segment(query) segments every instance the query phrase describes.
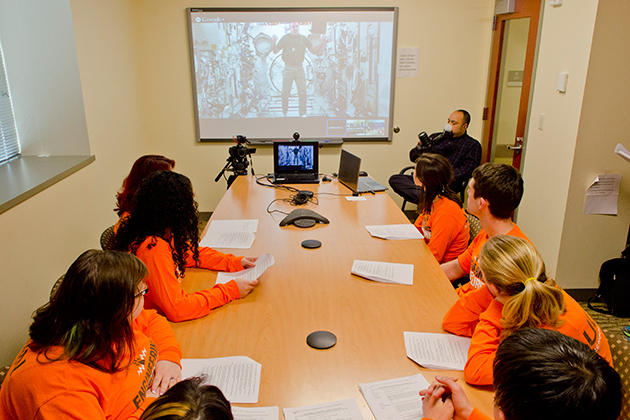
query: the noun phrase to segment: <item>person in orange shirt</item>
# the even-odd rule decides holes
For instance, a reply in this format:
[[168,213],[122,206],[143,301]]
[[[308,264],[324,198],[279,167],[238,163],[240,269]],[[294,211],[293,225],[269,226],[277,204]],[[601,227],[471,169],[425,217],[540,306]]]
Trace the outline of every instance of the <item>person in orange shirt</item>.
[[220,389],[211,385],[204,385],[204,377],[193,377],[182,381],[171,387],[168,391],[153,402],[143,413],[140,420],[192,420],[196,419],[211,420],[233,420],[230,402],[225,397]]
[[[583,343],[555,331],[533,328],[527,328],[518,331],[506,338],[498,347],[494,367],[494,420],[585,420],[589,419],[610,420],[618,419],[621,411],[622,397],[621,381],[618,373],[600,356]],[[487,420],[491,418],[470,404],[464,391],[455,378],[435,376],[437,380],[419,394],[423,397],[423,420]]]
[[437,154],[426,153],[417,158],[414,176],[414,180],[420,191],[418,207],[420,214],[414,224],[423,235],[430,250],[439,263],[451,261],[466,250],[470,239],[469,234],[468,220],[463,210],[459,196],[449,186],[453,180],[453,173],[451,165],[445,157]]
[[36,310],[30,329],[30,340],[15,359],[0,390],[0,419],[54,419],[69,418],[82,420],[138,418],[146,406],[181,378],[181,349],[168,322],[154,311],[143,310],[143,297],[146,292],[146,285],[143,281],[148,269],[139,259],[125,252],[90,250],[85,252],[72,264],[50,302]]
[[117,250],[132,252],[147,265],[149,272],[146,282],[150,287],[143,306],[147,309],[154,309],[174,323],[198,318],[208,315],[210,311],[235,299],[245,297],[258,283],[257,279],[252,281],[241,279],[232,280],[226,284],[218,284],[211,288],[192,293],[188,293],[182,289],[180,282],[188,266],[214,270],[232,272],[255,266],[256,258],[246,258],[223,253],[207,247],[199,247],[199,222],[197,208],[191,182],[186,176],[172,171],[159,171],[150,175],[143,181],[135,195],[134,205],[128,218],[123,220],[116,233],[114,245]]
[[492,367],[497,348],[502,340],[520,329],[529,327],[553,329],[584,343],[594,350],[612,365],[612,358],[608,342],[600,328],[578,303],[559,287],[546,273],[544,262],[532,244],[524,239],[505,235],[501,235],[489,239],[483,247],[480,256],[480,261],[485,287],[462,297],[451,307],[443,319],[442,326],[448,332],[472,338],[464,371],[466,382],[475,385],[492,385]]
[[483,278],[479,265],[479,253],[483,245],[488,239],[498,235],[506,235],[515,236],[527,239],[518,226],[512,221],[511,216],[520,203],[524,191],[522,178],[520,174],[514,167],[504,164],[486,163],[474,170],[467,191],[467,212],[479,218],[482,228],[464,253],[458,256],[456,260],[442,263],[441,267],[451,282],[454,282],[466,275],[470,276],[470,281],[457,289],[458,297],[483,286]]
[[123,181],[122,187],[116,196],[116,208],[114,209],[119,217],[122,218],[130,212],[134,195],[142,181],[150,174],[162,170],[173,170],[175,166],[175,161],[164,156],[160,155],[144,155],[137,159],[132,166],[130,173]]

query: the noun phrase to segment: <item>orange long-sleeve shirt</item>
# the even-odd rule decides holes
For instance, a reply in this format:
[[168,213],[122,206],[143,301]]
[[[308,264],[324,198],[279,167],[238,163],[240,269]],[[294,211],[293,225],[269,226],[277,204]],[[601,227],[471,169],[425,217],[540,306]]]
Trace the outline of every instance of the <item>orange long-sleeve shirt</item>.
[[[462,296],[476,289],[480,289],[483,285],[483,275],[479,263],[479,255],[484,244],[488,241],[489,237],[483,228],[480,231],[473,241],[468,247],[465,252],[458,256],[458,262],[462,270],[470,276],[470,281],[462,286],[456,289],[458,296]],[[506,235],[513,236],[525,239],[530,242],[531,242],[515,223],[514,226]]]
[[[497,349],[499,345],[502,328],[501,323],[503,304],[494,299],[489,300],[488,296],[492,297],[486,287],[461,297],[445,316],[442,324],[444,329],[455,334],[465,336],[472,336],[471,344],[468,353],[468,358],[464,371],[465,378],[468,383],[475,385],[490,385],[493,381],[492,368]],[[609,345],[600,328],[575,300],[562,290],[565,302],[565,313],[560,317],[565,323],[556,330],[588,345],[612,365],[612,358]]]
[[447,262],[455,259],[466,250],[470,238],[469,231],[468,220],[462,208],[456,202],[444,197],[442,197],[433,203],[432,210],[429,215],[423,214],[419,215],[414,224],[423,235],[430,250],[439,263]]
[[[136,256],[142,260],[148,267],[149,275],[145,280],[149,287],[148,293],[145,297],[144,309],[155,309],[172,321],[177,322],[199,318],[208,314],[211,310],[240,297],[240,293],[236,282],[232,280],[226,284],[217,284],[212,288],[192,293],[188,293],[182,289],[180,282],[180,275],[172,256],[171,245],[160,237],[148,237],[140,246],[136,252]],[[196,266],[196,262],[192,257],[191,252],[187,254],[186,267],[196,267],[220,271],[226,271],[230,272],[242,270],[241,257],[237,257],[231,254],[225,254],[207,247],[199,247],[199,256],[200,264]]]
[[[127,369],[114,373],[103,372],[81,363],[65,360],[51,362],[42,354],[38,354],[30,350],[27,343],[15,360],[0,390],[0,419],[54,419],[69,418],[83,420],[108,419],[108,420],[138,418],[144,410],[154,399],[145,397],[157,361],[166,360],[180,364],[181,351],[168,322],[154,311],[143,310],[133,324],[136,343],[136,352],[131,363]],[[48,359],[54,359],[62,354],[61,347],[53,347],[47,351]]]

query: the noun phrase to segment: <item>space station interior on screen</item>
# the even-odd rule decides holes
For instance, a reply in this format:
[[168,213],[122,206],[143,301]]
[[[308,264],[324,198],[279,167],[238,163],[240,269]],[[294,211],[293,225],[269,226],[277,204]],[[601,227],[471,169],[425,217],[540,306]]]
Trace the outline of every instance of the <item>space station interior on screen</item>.
[[279,166],[283,168],[294,168],[302,170],[311,170],[314,166],[314,155],[315,149],[312,147],[304,147],[299,144],[295,145],[291,145],[283,146],[278,149],[278,154]]
[[305,138],[387,135],[390,114],[392,77],[393,22],[342,22],[338,21],[282,22],[222,21],[218,18],[203,20],[192,13],[191,24],[198,115],[201,132],[206,127],[216,133],[224,120],[239,119],[238,125],[247,131],[250,123],[255,130],[248,137],[273,137],[279,126],[272,121],[291,119],[295,121],[287,129],[285,137],[298,128]]

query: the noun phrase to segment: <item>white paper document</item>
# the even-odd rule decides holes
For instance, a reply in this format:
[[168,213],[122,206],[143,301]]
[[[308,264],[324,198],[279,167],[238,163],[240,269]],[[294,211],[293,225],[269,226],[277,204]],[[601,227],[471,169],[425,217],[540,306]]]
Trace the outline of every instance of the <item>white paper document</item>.
[[468,349],[470,345],[471,339],[467,337],[462,337],[450,334],[434,333],[408,332],[404,331],[404,337],[407,356],[412,360],[422,366],[429,369],[438,369],[463,371],[467,360]]
[[247,407],[231,406],[232,413],[235,420],[279,420],[279,406],[263,407]]
[[258,219],[245,219],[243,220],[215,220],[211,221],[205,236],[200,242],[200,246],[205,246],[213,248],[225,248],[250,249],[255,239],[255,232],[257,231]]
[[409,285],[413,285],[413,278],[414,266],[411,264],[405,264],[381,262],[358,260],[354,260],[351,273],[374,281]]
[[355,399],[347,399],[332,402],[309,406],[290,408],[283,409],[285,420],[364,420]]
[[256,266],[236,272],[218,272],[215,284],[224,284],[233,279],[240,278],[248,280],[256,280],[270,267],[274,265],[275,261],[272,254],[267,253],[260,256],[256,261]]
[[379,225],[365,226],[371,236],[384,239],[391,240],[418,239],[423,239],[423,236],[417,228],[412,224],[406,224]]
[[617,145],[615,149],[615,153],[627,161],[630,162],[630,153],[621,143],[617,144]]
[[419,47],[398,47],[397,51],[398,55],[397,70],[396,78],[417,78],[419,73]]
[[584,214],[596,214],[617,215],[617,207],[621,178],[621,174],[600,174],[587,189],[584,210]]
[[428,388],[430,384],[422,374],[418,374],[411,376],[358,385],[376,420],[419,420],[423,417],[422,406],[422,398],[418,391]]
[[182,380],[194,376],[206,376],[205,384],[217,386],[224,394],[227,399],[233,403],[257,403],[258,401],[261,373],[261,364],[245,356],[234,356],[229,357],[206,359],[181,359],[182,371]]

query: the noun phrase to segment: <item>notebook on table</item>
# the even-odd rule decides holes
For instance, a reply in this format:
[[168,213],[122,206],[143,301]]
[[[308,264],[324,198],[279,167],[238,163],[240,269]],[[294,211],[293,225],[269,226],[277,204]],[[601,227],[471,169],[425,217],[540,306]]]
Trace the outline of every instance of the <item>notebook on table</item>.
[[359,176],[361,160],[359,157],[343,149],[342,148],[338,176],[338,180],[354,192],[360,193],[384,191],[388,188],[368,176]]
[[272,176],[272,182],[277,184],[288,183],[319,183],[319,177],[318,154],[319,150],[317,141],[278,141],[273,143],[274,169],[274,173]]

